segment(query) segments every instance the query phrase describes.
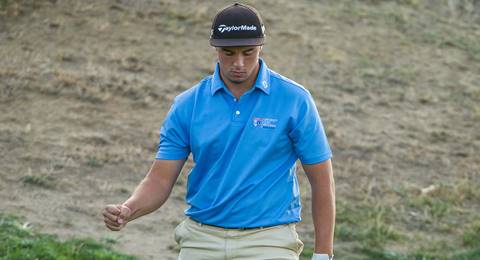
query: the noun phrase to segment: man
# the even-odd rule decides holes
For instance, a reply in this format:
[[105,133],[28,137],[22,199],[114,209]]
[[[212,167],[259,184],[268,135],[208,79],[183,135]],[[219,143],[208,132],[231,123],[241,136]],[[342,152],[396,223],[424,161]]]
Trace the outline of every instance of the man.
[[315,253],[312,259],[333,259],[333,236],[335,213],[335,201],[330,149],[313,99],[307,90],[298,84],[270,70],[260,56],[265,37],[263,23],[257,11],[249,6],[236,3],[221,10],[214,18],[210,43],[217,50],[218,62],[214,74],[204,79],[194,87],[177,96],[162,126],[156,160],[147,175],[127,201],[118,205],[108,205],[103,212],[105,224],[110,230],[119,231],[130,221],[158,209],[167,199],[188,156],[192,153],[195,165],[188,176],[186,200],[190,207],[185,212],[187,218],[175,228],[175,239],[181,248],[178,259],[298,259],[303,247],[295,230],[295,223],[300,221],[300,196],[295,164],[299,158],[312,188],[312,206],[315,234]]

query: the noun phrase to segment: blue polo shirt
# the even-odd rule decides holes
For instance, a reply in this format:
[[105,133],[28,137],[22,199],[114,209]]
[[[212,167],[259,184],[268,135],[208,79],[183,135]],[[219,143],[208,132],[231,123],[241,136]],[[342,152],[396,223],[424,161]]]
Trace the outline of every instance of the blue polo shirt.
[[213,75],[205,78],[195,86],[177,96],[160,130],[160,139],[156,159],[171,160],[185,159],[192,153],[194,165],[188,176],[186,200],[189,207],[184,214],[201,223],[230,228],[249,228],[276,225],[301,221],[301,203],[295,163],[298,158],[305,164],[313,164],[323,162],[331,157],[331,151],[313,98],[305,88],[269,69],[263,60],[260,60],[259,72],[253,87],[237,100],[231,93],[221,79],[218,64]]

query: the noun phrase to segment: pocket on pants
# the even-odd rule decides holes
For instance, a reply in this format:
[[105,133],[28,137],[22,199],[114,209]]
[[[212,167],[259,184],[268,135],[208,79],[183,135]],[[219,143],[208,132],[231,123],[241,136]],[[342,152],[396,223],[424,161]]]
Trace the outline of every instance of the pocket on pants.
[[180,245],[180,243],[182,240],[182,229],[185,223],[185,220],[184,220],[178,224],[174,230],[174,238],[176,242],[176,243]]
[[292,241],[295,246],[297,252],[299,255],[302,251],[304,246],[304,244],[299,238],[299,236],[296,230],[296,225],[293,223],[288,225],[290,232],[292,236]]
[[301,252],[303,248],[303,244],[298,237],[294,224],[285,224],[281,225],[264,229],[265,235],[261,237],[263,237],[263,242],[265,246],[269,246],[281,248],[288,250],[294,253],[298,257]]

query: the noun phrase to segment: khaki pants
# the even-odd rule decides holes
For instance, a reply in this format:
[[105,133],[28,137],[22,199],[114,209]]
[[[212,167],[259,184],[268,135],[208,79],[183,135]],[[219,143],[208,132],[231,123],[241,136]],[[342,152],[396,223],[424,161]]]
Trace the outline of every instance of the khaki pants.
[[255,260],[278,259],[290,260],[299,259],[299,255],[303,248],[303,243],[298,237],[295,227],[295,223],[264,228],[248,229],[227,229],[200,224],[188,218],[175,227],[175,239],[181,248],[178,260],[221,260],[228,259]]

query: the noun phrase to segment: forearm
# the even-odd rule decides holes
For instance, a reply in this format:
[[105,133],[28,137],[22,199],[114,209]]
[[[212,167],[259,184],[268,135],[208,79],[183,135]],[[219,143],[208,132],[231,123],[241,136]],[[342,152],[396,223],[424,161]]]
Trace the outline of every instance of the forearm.
[[128,220],[129,221],[150,213],[154,211],[163,205],[168,198],[171,191],[171,188],[166,184],[159,183],[159,182],[148,176],[147,175],[137,187],[131,197],[122,204],[126,206],[131,209],[132,213]]
[[332,255],[333,253],[334,226],[335,226],[335,187],[331,159],[321,163],[309,165],[302,164],[311,186],[312,196],[312,215],[315,233],[315,253],[327,254]]
[[312,187],[312,215],[315,232],[315,253],[322,253],[332,255],[333,253],[334,225],[335,227],[335,190],[333,180],[330,186]]
[[132,220],[152,212],[162,206],[167,200],[176,181],[185,162],[185,160],[156,160],[153,164],[148,174],[137,187],[131,197],[126,201],[123,204],[131,210],[131,214],[127,221]]

